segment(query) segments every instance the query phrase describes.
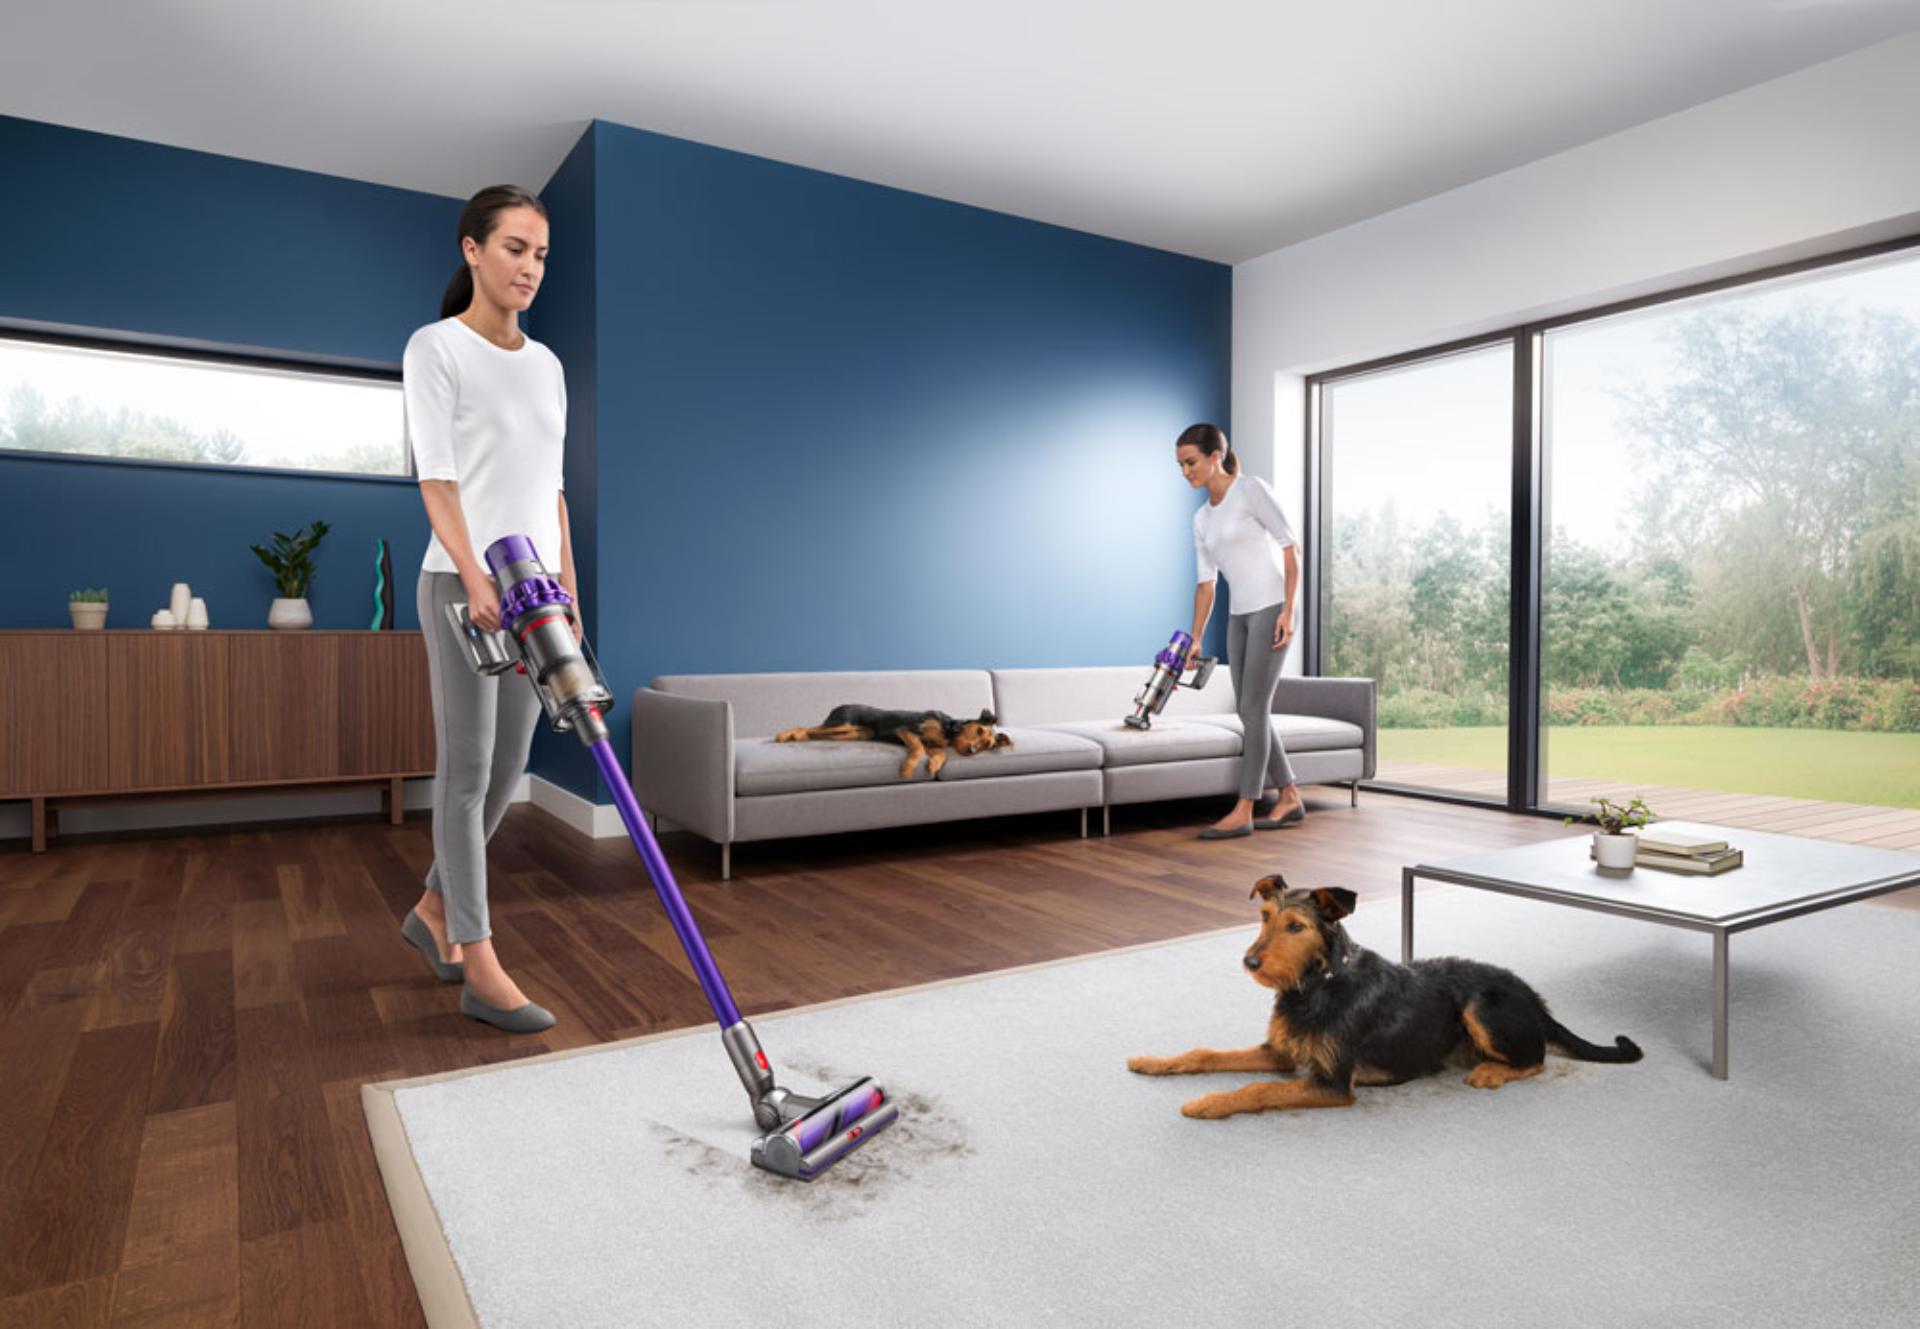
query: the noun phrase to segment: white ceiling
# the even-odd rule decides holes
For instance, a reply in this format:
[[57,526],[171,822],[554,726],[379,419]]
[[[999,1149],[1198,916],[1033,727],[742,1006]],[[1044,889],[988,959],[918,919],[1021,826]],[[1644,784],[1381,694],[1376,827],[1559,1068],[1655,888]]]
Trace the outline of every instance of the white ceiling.
[[1236,262],[1920,27],[1920,0],[1112,0],[650,0],[0,0],[0,113],[459,197],[503,179],[541,187],[590,118],[600,118],[1185,253]]

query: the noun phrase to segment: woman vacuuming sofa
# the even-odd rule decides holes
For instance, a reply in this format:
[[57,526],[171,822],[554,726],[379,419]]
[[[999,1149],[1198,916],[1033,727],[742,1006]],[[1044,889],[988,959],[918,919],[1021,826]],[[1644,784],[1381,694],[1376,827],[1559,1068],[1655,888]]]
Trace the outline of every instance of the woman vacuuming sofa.
[[[1238,802],[1220,821],[1199,833],[1202,839],[1238,838],[1299,823],[1305,808],[1280,735],[1272,724],[1272,698],[1294,630],[1294,601],[1300,575],[1296,539],[1270,488],[1256,476],[1239,476],[1239,462],[1221,428],[1202,422],[1185,429],[1176,442],[1176,459],[1190,487],[1205,490],[1207,499],[1194,514],[1198,582],[1195,595],[1190,659],[1201,654],[1202,633],[1213,609],[1218,574],[1225,573],[1230,587],[1228,650],[1230,675],[1244,734]],[[1278,801],[1255,814],[1255,803],[1269,784],[1278,789]]]

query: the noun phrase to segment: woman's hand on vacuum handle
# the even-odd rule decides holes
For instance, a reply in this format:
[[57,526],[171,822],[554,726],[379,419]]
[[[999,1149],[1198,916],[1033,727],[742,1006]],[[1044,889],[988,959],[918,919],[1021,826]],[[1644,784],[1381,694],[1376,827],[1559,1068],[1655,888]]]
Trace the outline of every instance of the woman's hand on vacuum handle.
[[481,575],[463,576],[462,580],[468,595],[470,617],[475,624],[486,631],[492,632],[500,630],[500,600],[497,588],[491,578]]

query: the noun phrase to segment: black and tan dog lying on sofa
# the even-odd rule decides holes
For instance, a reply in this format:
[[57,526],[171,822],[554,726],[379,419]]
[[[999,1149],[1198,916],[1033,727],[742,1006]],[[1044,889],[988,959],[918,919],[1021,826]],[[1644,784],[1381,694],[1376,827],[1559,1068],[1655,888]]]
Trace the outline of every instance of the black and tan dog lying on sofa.
[[778,742],[881,740],[895,742],[906,748],[907,756],[900,768],[900,779],[912,779],[922,762],[926,762],[929,776],[937,776],[951,753],[967,756],[991,749],[1013,746],[1010,736],[996,732],[997,717],[990,711],[983,709],[977,719],[963,721],[937,710],[916,711],[885,709],[857,704],[843,704],[832,709],[821,725],[786,729],[775,735]]

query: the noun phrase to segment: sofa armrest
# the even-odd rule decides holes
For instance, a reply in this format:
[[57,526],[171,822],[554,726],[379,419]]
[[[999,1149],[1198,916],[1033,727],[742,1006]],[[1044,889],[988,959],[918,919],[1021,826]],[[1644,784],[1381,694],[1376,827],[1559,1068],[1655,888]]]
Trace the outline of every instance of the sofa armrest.
[[732,842],[734,830],[734,728],[731,702],[701,699],[641,688],[635,691],[632,715],[632,777],[636,796],[644,810],[723,845]]
[[1363,731],[1363,778],[1372,778],[1377,770],[1377,689],[1375,680],[1367,678],[1284,677],[1277,682],[1272,705],[1273,712],[1306,715],[1352,723]]

